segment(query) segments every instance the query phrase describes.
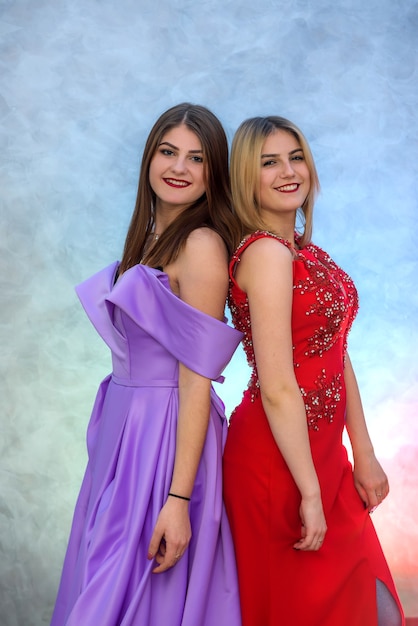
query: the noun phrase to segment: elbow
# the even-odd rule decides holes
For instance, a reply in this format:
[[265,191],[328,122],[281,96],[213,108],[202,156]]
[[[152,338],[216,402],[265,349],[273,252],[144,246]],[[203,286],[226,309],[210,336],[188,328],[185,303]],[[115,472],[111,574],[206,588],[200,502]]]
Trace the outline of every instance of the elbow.
[[264,388],[261,385],[260,393],[263,406],[264,409],[267,414],[271,411],[277,410],[284,406],[289,406],[289,404],[303,402],[301,393],[296,381],[282,384],[278,384],[271,388]]

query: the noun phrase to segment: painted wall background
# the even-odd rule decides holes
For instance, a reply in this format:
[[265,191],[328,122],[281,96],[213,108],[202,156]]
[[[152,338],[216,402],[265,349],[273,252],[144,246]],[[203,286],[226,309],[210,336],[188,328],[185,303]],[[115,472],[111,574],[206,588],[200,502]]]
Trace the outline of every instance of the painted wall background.
[[[0,169],[1,245],[0,568],[0,623],[4,626],[38,626],[49,623],[76,497],[86,461],[84,435],[97,385],[109,370],[109,356],[77,303],[72,286],[119,257],[134,203],[140,154],[147,134],[156,117],[169,106],[186,100],[207,105],[220,117],[230,138],[242,118],[257,114],[280,114],[294,120],[310,139],[323,189],[317,205],[314,238],[356,279],[362,306],[351,336],[350,351],[357,372],[375,448],[391,480],[392,494],[373,516],[408,615],[418,615],[418,458],[417,205],[417,68],[418,2],[411,0],[287,0],[268,0],[261,4],[248,0],[100,0],[0,0]],[[241,351],[227,368],[227,381],[220,390],[230,412],[239,400],[249,374]]]

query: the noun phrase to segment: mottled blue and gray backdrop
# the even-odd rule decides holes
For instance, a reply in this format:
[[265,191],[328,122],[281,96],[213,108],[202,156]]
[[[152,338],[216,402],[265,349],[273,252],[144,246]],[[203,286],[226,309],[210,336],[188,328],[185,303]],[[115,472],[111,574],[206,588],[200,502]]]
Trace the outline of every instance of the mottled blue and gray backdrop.
[[[86,461],[84,435],[97,384],[109,369],[109,356],[81,310],[72,286],[119,257],[134,202],[139,162],[144,140],[155,118],[169,106],[186,100],[207,105],[222,119],[230,139],[241,119],[257,114],[281,114],[301,125],[312,145],[323,189],[317,205],[314,236],[357,281],[362,306],[349,343],[376,449],[391,479],[392,493],[373,516],[408,615],[418,615],[418,509],[417,466],[418,457],[417,208],[418,4],[413,0],[267,0],[262,3],[246,0],[0,0],[1,384],[0,622],[2,626],[38,626],[49,623],[75,500]],[[231,412],[246,384],[248,372],[241,351],[227,369],[227,381],[219,390]]]

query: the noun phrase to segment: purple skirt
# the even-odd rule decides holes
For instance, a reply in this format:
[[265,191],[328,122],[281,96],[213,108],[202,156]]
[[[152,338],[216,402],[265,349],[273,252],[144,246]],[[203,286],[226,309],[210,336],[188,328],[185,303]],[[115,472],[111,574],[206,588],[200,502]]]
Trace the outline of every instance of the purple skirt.
[[113,373],[100,384],[87,432],[88,464],[78,499],[51,626],[241,626],[235,561],[232,540],[222,500],[222,454],[227,428],[223,405],[213,390],[208,432],[190,503],[192,538],[186,553],[174,567],[162,574],[152,574],[154,563],[147,559],[148,546],[157,517],[166,499],[171,480],[174,462],[178,409],[178,362],[213,380],[218,379],[241,339],[241,334],[225,324],[189,306],[171,292],[167,274],[141,265],[130,268],[113,287],[118,263],[114,263],[77,287],[79,297],[93,325],[112,351]]

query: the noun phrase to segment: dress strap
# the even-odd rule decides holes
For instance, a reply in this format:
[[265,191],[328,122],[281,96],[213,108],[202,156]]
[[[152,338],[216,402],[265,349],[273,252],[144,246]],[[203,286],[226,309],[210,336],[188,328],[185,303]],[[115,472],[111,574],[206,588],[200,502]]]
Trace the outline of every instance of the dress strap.
[[293,246],[288,240],[277,235],[269,231],[263,231],[259,230],[250,234],[241,241],[231,259],[229,266],[229,276],[231,281],[236,285],[235,274],[238,263],[240,262],[242,253],[255,241],[265,238],[272,238],[277,240],[288,248],[295,257],[297,254]]

